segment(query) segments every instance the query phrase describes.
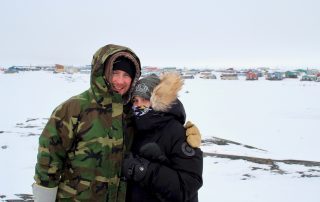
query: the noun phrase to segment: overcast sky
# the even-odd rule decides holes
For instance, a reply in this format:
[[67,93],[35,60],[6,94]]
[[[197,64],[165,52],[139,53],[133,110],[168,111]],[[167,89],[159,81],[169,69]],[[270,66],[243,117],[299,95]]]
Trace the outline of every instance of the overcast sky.
[[320,0],[163,0],[159,1],[145,0],[125,0],[119,1],[91,0],[0,0],[0,67],[8,67],[12,65],[44,65],[48,64],[81,65],[90,64],[94,52],[103,45],[111,43],[128,46],[139,56],[143,65],[159,66],[196,67],[254,67],[261,66],[282,67],[320,67]]

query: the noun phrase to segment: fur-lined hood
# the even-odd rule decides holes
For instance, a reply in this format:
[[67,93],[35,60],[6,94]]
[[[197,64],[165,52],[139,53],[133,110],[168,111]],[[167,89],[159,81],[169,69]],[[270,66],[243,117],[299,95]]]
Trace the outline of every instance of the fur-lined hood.
[[178,93],[181,90],[184,83],[183,79],[181,78],[179,74],[175,73],[164,73],[164,74],[160,76],[160,82],[154,89],[151,95],[150,102],[151,100],[152,106],[152,107],[155,111],[166,112],[170,109],[177,99]]

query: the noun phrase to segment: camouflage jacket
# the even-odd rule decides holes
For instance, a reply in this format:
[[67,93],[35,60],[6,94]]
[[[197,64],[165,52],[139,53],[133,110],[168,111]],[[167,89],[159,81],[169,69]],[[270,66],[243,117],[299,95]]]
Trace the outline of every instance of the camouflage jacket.
[[[92,61],[92,68],[90,85],[90,89],[76,96],[72,97],[60,105],[54,110],[39,139],[39,146],[34,178],[37,184],[47,187],[54,187],[58,186],[57,201],[125,201],[126,183],[121,180],[121,164],[124,153],[128,150],[131,144],[133,136],[133,128],[131,122],[131,109],[129,101],[130,95],[122,96],[111,91],[110,82],[113,61],[120,56],[125,56],[133,61],[136,67],[136,74],[131,86],[134,86],[140,75],[140,62],[138,57],[128,48],[115,45],[108,45],[99,49],[95,54]],[[105,70],[109,78],[104,77]],[[106,70],[103,69],[106,63]]]

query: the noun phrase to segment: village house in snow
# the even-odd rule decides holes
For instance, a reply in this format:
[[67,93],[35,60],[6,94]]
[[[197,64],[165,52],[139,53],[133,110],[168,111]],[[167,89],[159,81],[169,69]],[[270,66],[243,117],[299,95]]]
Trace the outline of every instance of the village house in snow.
[[256,72],[249,70],[248,72],[247,70],[246,76],[246,80],[258,80],[258,74]]
[[285,77],[288,78],[298,78],[298,72],[290,71],[286,71],[285,73]]
[[79,67],[71,66],[67,66],[59,64],[55,64],[54,73],[65,73],[72,74],[80,72],[80,68]]
[[157,67],[149,66],[144,66],[143,68],[142,66],[141,73],[141,77],[144,77],[151,74],[155,74],[159,76],[161,73],[161,69]]
[[216,75],[215,75],[210,71],[203,71],[205,72],[200,72],[199,74],[199,78],[206,79],[217,79]]
[[283,74],[280,72],[267,72],[265,76],[266,80],[283,80]]
[[303,75],[300,80],[301,81],[317,81],[317,79],[316,75]]
[[223,80],[238,80],[238,76],[237,73],[223,73],[220,75],[220,79]]

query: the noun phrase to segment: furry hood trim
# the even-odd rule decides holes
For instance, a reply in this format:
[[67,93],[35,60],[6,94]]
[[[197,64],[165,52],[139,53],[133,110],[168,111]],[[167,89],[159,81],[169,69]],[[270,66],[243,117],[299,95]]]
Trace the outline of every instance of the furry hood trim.
[[177,98],[178,94],[178,93],[182,88],[184,81],[180,76],[179,74],[175,73],[166,73],[160,76],[160,82],[154,89],[151,95],[151,96],[150,100],[152,104],[152,108],[156,111],[167,112],[175,102]]

